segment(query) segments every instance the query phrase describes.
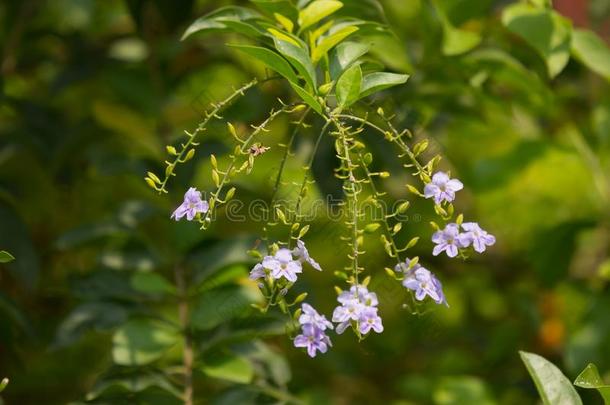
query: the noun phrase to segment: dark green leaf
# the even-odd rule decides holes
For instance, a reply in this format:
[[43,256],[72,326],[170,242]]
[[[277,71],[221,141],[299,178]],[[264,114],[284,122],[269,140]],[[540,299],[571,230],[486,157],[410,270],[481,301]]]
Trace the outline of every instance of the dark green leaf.
[[250,304],[257,302],[260,298],[260,294],[257,289],[250,286],[233,286],[225,287],[204,291],[193,306],[191,314],[191,324],[196,328],[202,330],[208,330],[217,326],[234,318],[243,316],[250,308]]
[[540,9],[524,3],[518,3],[505,8],[502,17],[503,24],[512,32],[518,35],[537,51],[546,63],[548,74],[552,78],[561,72],[569,60],[570,52],[571,23],[555,11]]
[[362,76],[362,72],[359,65],[354,65],[345,71],[338,80],[335,91],[336,93],[338,105],[341,107],[348,107],[359,99],[361,90]]
[[545,405],[554,405],[558,404],[567,405],[582,405],[582,402],[576,391],[570,382],[566,377],[555,365],[538,355],[531,353],[520,351],[519,353],[530,375],[534,381],[542,400]]
[[229,46],[239,50],[255,58],[263,63],[270,69],[278,73],[284,77],[290,82],[296,84],[298,83],[298,78],[291,66],[286,60],[276,53],[266,48],[246,45],[239,45],[231,44]]
[[54,347],[64,347],[71,344],[76,341],[86,332],[90,330],[101,331],[107,331],[120,325],[127,319],[127,311],[123,306],[109,302],[89,302],[81,305],[77,307],[62,321],[57,330],[54,345]]
[[156,294],[175,293],[175,287],[159,274],[152,272],[136,272],[131,278],[131,286],[137,291],[152,294]]
[[409,75],[384,72],[376,72],[367,75],[364,77],[360,91],[360,98],[364,97],[390,87],[405,83],[408,79]]

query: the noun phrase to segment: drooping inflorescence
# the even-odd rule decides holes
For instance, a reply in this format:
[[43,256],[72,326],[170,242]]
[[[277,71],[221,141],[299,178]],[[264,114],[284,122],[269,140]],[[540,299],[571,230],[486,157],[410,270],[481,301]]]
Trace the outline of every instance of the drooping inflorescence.
[[[364,133],[380,136],[393,146],[405,169],[417,180],[405,185],[413,195],[431,200],[443,226],[431,222],[434,230],[429,237],[434,245],[432,255],[467,258],[471,251],[483,253],[496,239],[474,222],[463,222],[463,214],[456,215],[453,203],[464,184],[447,173],[437,169],[441,157],[426,155],[428,140],[414,143],[410,130],[398,130],[381,107],[373,111],[359,100],[386,88],[407,82],[408,75],[373,71],[362,59],[369,49],[366,41],[356,33],[366,23],[349,17],[327,18],[341,7],[341,2],[333,0],[334,8],[323,14],[314,12],[323,0],[313,0],[299,9],[285,1],[283,10],[274,10],[274,2],[263,2],[261,13],[228,7],[201,18],[188,29],[185,37],[212,28],[230,30],[240,23],[240,32],[261,45],[233,45],[285,80],[294,91],[296,101],[290,105],[282,102],[258,125],[253,125],[248,134],[239,134],[233,125],[227,121],[227,129],[235,143],[226,166],[221,168],[215,156],[210,154],[211,176],[215,187],[206,200],[193,186],[186,192],[183,203],[172,213],[171,218],[199,222],[203,230],[210,225],[215,212],[235,196],[237,189],[231,185],[235,177],[249,174],[254,168],[256,158],[270,149],[264,139],[270,123],[281,114],[300,114],[286,142],[270,146],[284,151],[267,210],[274,217],[265,223],[261,238],[265,243],[264,252],[254,248],[249,253],[259,260],[250,271],[250,279],[257,282],[265,303],[256,307],[263,313],[276,306],[288,316],[289,333],[296,347],[304,348],[312,358],[331,347],[330,330],[340,334],[350,328],[360,340],[372,333],[382,333],[384,329],[377,294],[368,288],[378,269],[364,269],[361,258],[366,234],[380,233],[379,238],[386,253],[396,263],[393,269],[385,268],[387,274],[400,282],[416,301],[432,300],[436,304],[448,305],[440,280],[419,262],[419,257],[407,257],[407,251],[417,244],[421,237],[412,235],[406,244],[399,236],[408,231],[401,217],[411,205],[406,200],[391,210],[384,210],[381,219],[372,217],[361,207],[365,201],[379,208],[384,208],[383,180],[390,177],[390,172],[373,170],[374,155],[368,150]],[[333,309],[331,322],[304,301],[308,293],[302,293],[292,300],[290,291],[308,267],[321,272],[323,267],[312,258],[304,240],[310,225],[303,223],[302,205],[312,181],[310,171],[323,137],[331,138],[338,163],[333,175],[342,182],[343,233],[337,240],[343,242],[347,252],[344,269],[333,272],[348,285],[344,289],[336,287],[338,305]],[[222,120],[221,111],[259,82],[254,80],[234,92],[226,100],[214,105],[194,132],[187,132],[188,139],[178,147],[167,146],[170,155],[163,180],[149,171],[146,182],[161,194],[167,192],[166,186],[179,164],[194,158],[195,138],[204,132],[211,119]],[[276,197],[283,183],[284,168],[295,142],[305,128],[315,128],[317,136],[303,173],[296,198],[290,207],[278,204]],[[283,16],[286,7],[292,11]],[[380,32],[388,29],[379,25]]]

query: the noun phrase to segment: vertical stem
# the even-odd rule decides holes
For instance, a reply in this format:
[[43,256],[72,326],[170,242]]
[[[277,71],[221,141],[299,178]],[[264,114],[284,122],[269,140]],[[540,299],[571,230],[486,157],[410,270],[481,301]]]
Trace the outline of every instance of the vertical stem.
[[189,317],[188,298],[184,268],[180,265],[175,266],[175,277],[178,294],[179,304],[178,302],[179,320],[184,338],[183,360],[184,374],[184,401],[185,405],[193,405],[193,365],[194,355],[190,330],[189,325]]

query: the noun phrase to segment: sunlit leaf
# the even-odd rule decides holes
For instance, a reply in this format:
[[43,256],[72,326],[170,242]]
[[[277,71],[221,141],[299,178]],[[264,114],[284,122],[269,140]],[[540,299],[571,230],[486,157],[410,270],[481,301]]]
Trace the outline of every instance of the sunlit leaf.
[[250,361],[242,357],[232,354],[223,354],[207,359],[202,367],[202,371],[207,375],[211,377],[222,379],[236,383],[246,384],[250,382],[254,375],[254,369]]
[[361,90],[362,76],[362,72],[359,65],[354,65],[345,71],[338,80],[335,91],[336,93],[338,103],[340,107],[348,107],[359,99]]
[[354,26],[350,26],[341,29],[334,33],[328,36],[323,38],[319,43],[313,50],[312,55],[312,59],[314,64],[318,62],[327,52],[342,41],[347,37],[357,31],[358,31],[358,27]]
[[13,261],[15,258],[9,252],[5,251],[0,251],[0,263],[7,263]]
[[316,73],[312,63],[306,50],[291,43],[279,39],[275,39],[275,47],[295,68],[304,79],[310,88],[315,91],[316,87]]
[[587,30],[575,29],[572,34],[572,54],[587,67],[610,81],[610,48],[598,35],[591,31]]
[[482,38],[477,33],[456,28],[447,22],[443,23],[443,44],[442,48],[443,54],[450,56],[457,55],[467,52],[476,47],[480,43]]
[[112,351],[114,363],[121,365],[145,365],[161,358],[168,349],[179,342],[179,333],[167,325],[156,321],[141,319],[136,319],[128,322],[118,329],[113,336],[113,347]]
[[199,18],[188,27],[181,38],[183,40],[195,33],[199,33],[209,31],[218,31],[227,29],[227,25],[222,22],[230,19],[236,21],[244,21],[262,18],[260,14],[253,10],[247,8],[234,6],[228,6],[216,10]]
[[520,351],[519,353],[530,375],[534,381],[542,400],[545,405],[553,405],[557,404],[570,405],[583,405],[581,400],[571,383],[566,377],[555,365],[538,355],[531,353]]
[[597,389],[604,400],[604,404],[610,404],[610,385],[606,384],[601,378],[599,374],[598,370],[595,364],[590,363],[577,377],[574,382],[574,386],[575,385],[582,388],[593,389]]
[[336,79],[359,58],[369,50],[369,45],[358,42],[353,42],[348,41],[339,43],[331,53],[330,60],[330,73],[332,79]]
[[315,0],[302,9],[299,14],[299,21],[300,29],[303,30],[318,22],[324,18],[332,14],[343,6],[342,2],[334,0]]
[[376,72],[364,76],[360,92],[360,98],[364,97],[390,87],[405,83],[408,79],[409,75],[384,72]]

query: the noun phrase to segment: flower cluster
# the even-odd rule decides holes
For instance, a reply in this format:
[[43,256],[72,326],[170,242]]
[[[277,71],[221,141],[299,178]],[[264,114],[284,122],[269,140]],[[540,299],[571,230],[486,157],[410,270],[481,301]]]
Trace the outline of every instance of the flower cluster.
[[[433,255],[436,256],[445,251],[448,257],[457,257],[460,248],[467,248],[472,245],[476,252],[481,253],[485,251],[487,246],[495,245],[495,237],[484,230],[476,222],[467,222],[460,225],[456,223],[448,223],[445,228],[434,233],[431,240],[436,244],[433,250]],[[460,232],[460,227],[462,228],[463,232]]]
[[197,215],[201,213],[205,214],[209,209],[209,203],[202,199],[202,195],[200,191],[193,187],[190,187],[187,191],[184,196],[184,200],[182,204],[172,213],[171,217],[177,221],[179,221],[182,217],[186,216],[188,221],[192,221]]
[[[460,215],[455,223],[450,223],[446,225],[444,229],[436,231],[432,237],[432,242],[436,244],[432,252],[435,257],[444,251],[451,258],[458,256],[460,249],[464,249],[472,246],[476,252],[481,253],[485,251],[487,246],[495,245],[495,237],[484,230],[476,222],[470,222],[462,223],[462,216]],[[462,182],[457,179],[451,179],[448,174],[441,171],[434,173],[430,182],[425,185],[424,190],[424,198],[434,198],[435,204],[439,205],[444,202],[451,203],[455,198],[455,193],[463,188]],[[450,213],[453,213],[453,206],[450,206]]]
[[422,266],[418,263],[407,258],[405,261],[400,263],[395,266],[395,271],[403,276],[402,283],[405,288],[412,290],[415,294],[415,298],[419,301],[423,301],[428,295],[434,302],[448,306],[442,287],[441,282],[436,278],[434,274]]
[[343,333],[348,326],[352,325],[359,334],[366,335],[372,329],[378,333],[384,332],[381,318],[378,314],[378,299],[375,293],[371,292],[363,285],[356,285],[351,287],[349,291],[344,291],[338,296],[337,300],[341,304],[334,309],[332,321],[338,323],[336,331],[339,334]]
[[301,308],[302,312],[298,320],[301,327],[301,334],[295,337],[294,342],[294,347],[299,347],[306,348],[308,355],[312,358],[316,356],[317,352],[326,353],[329,346],[332,346],[330,339],[326,334],[326,329],[333,329],[333,324],[327,320],[325,316],[320,314],[312,307],[308,303],[303,303]]
[[292,250],[285,248],[281,248],[272,256],[265,256],[261,263],[257,263],[251,271],[249,278],[253,280],[265,279],[268,275],[273,279],[278,280],[284,277],[288,282],[293,283],[297,281],[297,274],[302,273],[302,263],[306,262],[316,270],[321,271],[321,267],[309,254],[304,242],[297,240],[297,247]]

